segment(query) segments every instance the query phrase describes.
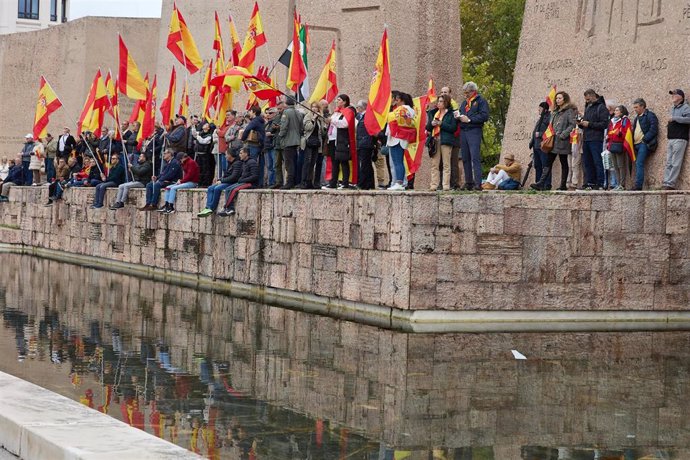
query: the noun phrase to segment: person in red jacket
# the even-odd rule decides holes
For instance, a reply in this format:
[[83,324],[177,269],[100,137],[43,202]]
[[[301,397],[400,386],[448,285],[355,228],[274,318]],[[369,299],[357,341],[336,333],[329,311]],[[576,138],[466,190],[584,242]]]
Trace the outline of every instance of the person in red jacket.
[[166,188],[164,196],[165,204],[157,210],[162,213],[171,214],[175,212],[174,205],[177,191],[181,189],[189,189],[197,187],[200,176],[200,172],[198,164],[191,158],[189,156],[187,152],[180,152],[177,157],[181,164],[183,175],[182,179]]

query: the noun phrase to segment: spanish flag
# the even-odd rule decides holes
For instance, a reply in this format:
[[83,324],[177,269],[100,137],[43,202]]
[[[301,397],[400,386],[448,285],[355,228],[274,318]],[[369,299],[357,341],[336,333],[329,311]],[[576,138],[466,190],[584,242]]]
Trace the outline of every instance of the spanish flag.
[[203,62],[200,56],[194,40],[181,13],[174,3],[169,28],[169,33],[167,43],[167,47],[182,65],[186,67],[190,74],[194,74],[203,66]]
[[553,109],[555,105],[555,101],[557,92],[557,85],[553,85],[550,90],[545,100],[549,106],[550,110],[554,110]]
[[157,92],[157,78],[154,74],[154,78],[151,90],[148,95],[145,107],[143,120],[141,121],[141,125],[137,135],[137,142],[140,149],[142,147],[143,141],[154,133],[155,125],[156,102]]
[[365,125],[368,133],[373,136],[378,135],[385,125],[392,100],[390,74],[389,47],[387,29],[385,29],[383,34],[370,89],[367,108],[366,110]]
[[325,64],[315,88],[309,100],[310,103],[316,102],[325,99],[329,104],[334,100],[338,93],[337,76],[336,70],[337,66],[336,55],[336,44],[334,40]]
[[199,96],[203,99],[202,110],[202,118],[210,121],[210,115],[211,109],[215,104],[215,99],[216,93],[212,85],[213,60],[211,59],[207,68],[200,92]]
[[115,93],[115,86],[113,82],[111,72],[109,71],[105,78],[105,85],[107,94],[109,101],[108,113],[114,117],[113,105],[112,100],[113,96]]
[[[266,67],[261,66],[256,76],[246,77],[244,79],[244,85],[247,90],[250,91],[250,102],[252,99],[255,103],[257,99],[268,101],[270,106],[275,106],[275,99],[283,95],[282,92],[275,88],[273,80],[269,75],[268,70]],[[253,103],[248,105],[248,109],[252,107],[255,104]]]
[[96,136],[100,136],[100,131],[102,127],[104,115],[109,106],[108,98],[105,86],[103,81],[101,72],[99,68],[92,83],[88,96],[78,121],[77,133],[78,137],[84,131],[92,131]]
[[212,48],[216,51],[216,75],[222,74],[225,70],[225,57],[221,31],[220,26],[219,18],[217,12],[215,12],[215,35]]
[[245,68],[235,66],[227,70],[221,75],[216,77],[211,80],[211,85],[215,86],[222,92],[232,89],[234,91],[239,91],[243,80],[255,78],[249,70]]
[[547,128],[542,136],[542,141],[545,141],[555,135],[555,131],[552,124],[550,122]]
[[160,105],[160,110],[162,117],[163,122],[166,127],[173,118],[175,114],[173,113],[175,104],[176,82],[176,71],[174,65],[172,68],[167,95]]
[[634,137],[633,133],[632,124],[628,117],[624,117],[621,122],[622,126],[624,140],[623,145],[625,151],[628,155],[632,162],[636,162],[636,156],[634,146]]
[[63,105],[52,88],[42,75],[41,76],[35,115],[33,131],[34,139],[43,139],[47,133],[47,127],[49,123],[49,116]]
[[245,68],[251,73],[253,72],[257,49],[266,43],[266,39],[259,10],[258,3],[255,2],[253,11],[240,55],[237,67]]
[[130,54],[121,36],[119,36],[119,86],[120,92],[132,99],[139,100],[146,100],[147,85],[144,81],[138,68],[134,60]]
[[418,170],[421,164],[424,154],[424,150],[427,137],[426,127],[427,123],[427,115],[426,108],[429,101],[429,95],[418,97],[413,99],[415,113],[414,126],[416,133],[416,138],[414,142],[410,143],[404,153],[404,162],[407,178],[411,179]]
[[225,123],[226,119],[226,112],[232,109],[233,101],[233,95],[232,91],[230,91],[219,94],[217,100],[216,116],[213,123],[217,126],[221,126]]
[[185,83],[181,97],[180,105],[178,109],[178,114],[188,118],[189,114],[189,100],[188,83],[185,79]]
[[146,97],[142,100],[137,100],[134,105],[132,113],[128,121],[131,123],[137,121],[142,124],[145,111],[145,106],[149,96],[149,76],[147,72],[144,80],[146,87]]
[[293,27],[292,50],[288,71],[288,77],[286,86],[296,94],[299,92],[300,85],[304,82],[307,77],[307,72],[300,48],[301,50],[301,44],[299,35],[301,27],[295,10],[294,15]]
[[242,45],[240,42],[236,27],[233,19],[231,15],[229,17],[229,25],[231,41],[231,47],[232,65],[236,66],[239,65],[239,57],[242,50]]
[[[427,97],[427,103],[435,103],[437,99],[437,94],[435,88],[435,84],[433,79],[430,79],[428,84]],[[424,109],[426,106],[425,104]]]

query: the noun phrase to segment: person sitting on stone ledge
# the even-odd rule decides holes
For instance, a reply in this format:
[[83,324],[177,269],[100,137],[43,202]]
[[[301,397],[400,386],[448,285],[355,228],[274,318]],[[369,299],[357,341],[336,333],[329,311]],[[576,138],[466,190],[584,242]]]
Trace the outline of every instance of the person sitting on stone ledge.
[[[242,175],[243,167],[243,162],[237,159],[237,155],[229,148],[225,155],[227,164],[223,177],[207,189],[207,199],[205,208],[196,216],[201,217],[207,217],[215,211],[219,204],[222,191],[227,189],[238,182]],[[227,195],[226,200],[230,197]]]
[[515,161],[515,156],[511,153],[509,153],[504,156],[505,165],[501,164],[498,164],[491,169],[486,181],[482,185],[482,190],[493,190],[497,189],[502,190],[516,190],[520,188],[521,184],[522,168],[521,164]]
[[83,161],[83,167],[76,173],[72,175],[72,179],[65,184],[66,188],[73,187],[94,187],[102,183],[100,170],[95,159],[87,156]]
[[163,206],[156,211],[163,212],[167,214],[171,214],[175,212],[174,204],[176,199],[177,190],[195,188],[200,180],[200,170],[198,164],[191,158],[187,152],[180,152],[177,157],[180,162],[183,173],[182,178],[176,183],[165,188],[164,198],[165,202]]
[[105,181],[96,186],[93,205],[89,208],[94,209],[99,209],[103,207],[103,202],[105,197],[106,189],[116,187],[117,187],[126,181],[126,175],[124,167],[121,163],[118,155],[114,155],[111,160],[111,164],[107,179],[104,174],[100,177]]
[[236,184],[226,189],[226,193],[227,199],[223,210],[217,214],[220,216],[230,216],[235,214],[235,202],[239,191],[242,190],[258,187],[259,181],[259,167],[257,161],[250,157],[250,152],[248,148],[244,147],[240,153],[240,159],[243,163],[242,175]]
[[8,202],[9,191],[12,186],[20,186],[24,185],[24,172],[22,162],[22,154],[18,153],[15,160],[10,160],[10,166],[8,174],[6,178],[2,183],[2,186],[0,190],[0,202]]
[[163,152],[163,160],[160,175],[151,177],[152,181],[146,185],[146,202],[144,206],[138,210],[144,211],[152,211],[156,209],[160,196],[161,189],[170,185],[179,180],[182,176],[182,169],[179,162],[174,156],[174,152],[170,147]]
[[[56,173],[56,179],[49,186],[49,199],[45,206],[52,206],[55,201],[61,198],[63,192],[66,185],[70,179],[71,171],[64,157],[59,157]],[[71,159],[71,160],[76,164],[76,159]]]
[[10,163],[7,158],[8,157],[3,157],[1,162],[0,163],[0,182],[4,181],[9,173]]
[[114,204],[109,207],[113,210],[116,209],[123,208],[128,196],[129,190],[132,188],[144,188],[151,180],[153,171],[152,168],[152,164],[148,159],[146,153],[141,152],[139,156],[137,164],[129,164],[128,166],[133,180],[119,185],[116,199]]

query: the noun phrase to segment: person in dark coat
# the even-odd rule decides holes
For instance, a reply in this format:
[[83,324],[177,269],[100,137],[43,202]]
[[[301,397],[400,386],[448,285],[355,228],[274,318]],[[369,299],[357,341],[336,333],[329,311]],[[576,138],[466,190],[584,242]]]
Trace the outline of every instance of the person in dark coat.
[[287,175],[283,189],[292,189],[296,184],[297,153],[301,143],[301,139],[303,131],[303,114],[299,113],[295,108],[295,100],[289,96],[286,101],[287,107],[283,112],[280,125],[280,130],[278,135],[281,141],[283,149],[283,158]]
[[472,189],[477,190],[481,190],[482,177],[481,154],[481,145],[483,134],[483,127],[489,118],[489,106],[486,100],[479,94],[477,85],[473,82],[468,82],[463,87],[463,92],[466,99],[461,103],[458,116],[460,122],[461,142],[461,151],[465,180],[464,190],[468,190]]
[[107,187],[108,188],[117,187],[126,181],[124,166],[121,164],[118,156],[113,156],[111,160],[112,162],[107,178],[103,174],[102,178],[105,182],[98,184],[95,189],[94,202],[90,209],[99,209],[103,207],[103,203]]
[[361,100],[357,103],[356,110],[356,136],[357,156],[359,164],[358,187],[363,190],[371,190],[375,188],[375,181],[373,164],[377,139],[369,134],[366,128],[365,123],[367,104],[365,100]]
[[584,94],[586,104],[583,116],[577,116],[577,125],[583,129],[583,151],[582,158],[585,177],[585,188],[598,189],[603,188],[605,180],[605,174],[602,156],[604,145],[604,136],[610,120],[610,115],[604,97],[600,96],[592,89],[588,89]]
[[161,189],[168,186],[177,181],[182,177],[182,169],[180,163],[174,156],[174,151],[168,147],[163,154],[163,163],[159,177],[154,175],[146,186],[146,205],[138,210],[143,211],[152,211],[157,209],[157,204],[159,200]]
[[[533,164],[535,172],[535,182],[540,182],[542,177],[544,167],[547,162],[547,155],[541,149],[542,137],[549,125],[550,119],[550,114],[549,105],[545,102],[541,102],[539,105],[539,118],[536,123],[529,143],[529,147],[533,152]],[[550,190],[552,185],[550,172],[549,175],[544,182],[543,190]]]
[[148,159],[145,153],[140,153],[137,164],[132,164],[128,165],[131,174],[132,180],[123,184],[119,185],[116,199],[114,204],[109,209],[116,209],[123,208],[128,196],[129,190],[133,188],[144,188],[151,181],[152,173],[152,163]]
[[655,113],[648,109],[645,99],[639,98],[633,102],[633,109],[637,115],[633,123],[633,139],[636,156],[635,168],[636,172],[634,190],[642,190],[644,185],[645,175],[645,163],[648,155],[656,151],[658,144],[659,121]]
[[212,184],[215,172],[215,158],[212,154],[213,144],[213,132],[209,123],[203,123],[202,127],[200,131],[193,127],[191,130],[191,134],[194,140],[194,159],[199,166],[200,170],[199,187],[207,187]]
[[227,166],[221,179],[207,189],[207,199],[205,208],[196,216],[201,217],[207,217],[215,211],[219,204],[222,191],[238,183],[241,177],[242,177],[244,162],[239,159],[236,153],[229,149],[225,153],[226,162]]
[[235,204],[239,191],[258,187],[259,181],[259,166],[255,159],[251,158],[247,147],[243,147],[240,153],[240,159],[243,163],[241,176],[236,183],[225,190],[226,200],[224,208],[218,215],[225,217],[230,216],[235,214]]

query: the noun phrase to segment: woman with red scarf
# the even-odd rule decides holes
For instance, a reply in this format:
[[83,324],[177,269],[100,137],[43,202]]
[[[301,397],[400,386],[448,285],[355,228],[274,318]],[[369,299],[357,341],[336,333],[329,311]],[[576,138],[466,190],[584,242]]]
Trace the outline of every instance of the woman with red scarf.
[[403,92],[393,91],[393,110],[388,114],[387,143],[393,165],[394,183],[387,189],[393,191],[401,191],[405,190],[403,183],[405,179],[404,151],[410,143],[415,143],[417,136],[414,121],[416,115],[412,105],[414,105],[410,95]]
[[[357,183],[357,159],[355,135],[355,119],[356,111],[350,104],[350,98],[345,94],[341,94],[336,99],[336,109],[331,118],[329,130],[337,130],[334,155],[330,183],[328,187],[321,187],[327,189],[350,189],[350,161],[352,161],[352,178],[353,182]],[[337,182],[342,171],[342,185],[338,187]]]
[[621,105],[615,108],[613,116],[609,123],[607,134],[607,150],[611,153],[611,157],[618,185],[613,190],[625,190],[624,186],[627,179],[627,172],[628,168],[625,149],[624,146],[626,131],[631,128],[631,122],[628,117],[629,113],[625,106]]

